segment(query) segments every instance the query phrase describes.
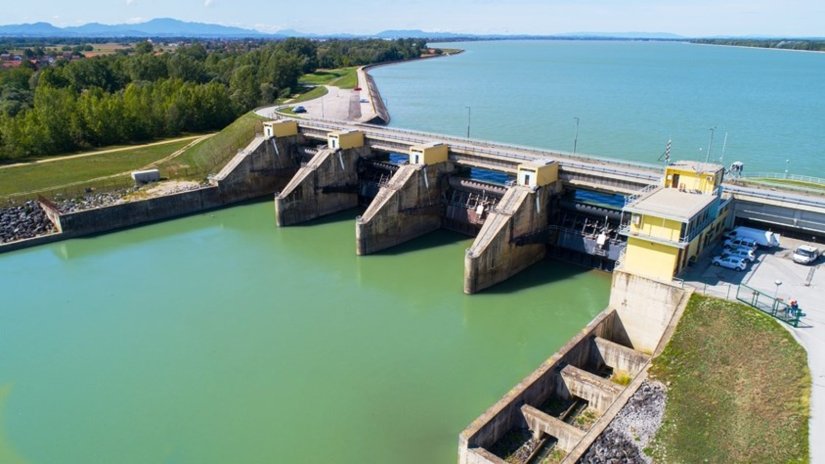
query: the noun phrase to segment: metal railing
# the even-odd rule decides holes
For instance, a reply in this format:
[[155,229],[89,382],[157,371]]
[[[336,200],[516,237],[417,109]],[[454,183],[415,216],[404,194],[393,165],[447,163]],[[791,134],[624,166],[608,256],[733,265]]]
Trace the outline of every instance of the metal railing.
[[736,294],[736,299],[777,319],[794,327],[798,327],[801,317],[805,315],[801,309],[792,307],[784,302],[784,300],[773,297],[743,284],[738,286]]

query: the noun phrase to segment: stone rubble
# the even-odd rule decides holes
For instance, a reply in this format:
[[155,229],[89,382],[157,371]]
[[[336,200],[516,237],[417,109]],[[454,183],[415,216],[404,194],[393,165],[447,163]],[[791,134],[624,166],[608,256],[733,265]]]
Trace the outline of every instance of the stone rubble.
[[661,425],[664,413],[666,400],[666,388],[662,383],[648,380],[643,383],[639,389],[621,410],[613,421],[598,438],[579,462],[583,464],[652,464],[652,459],[644,454],[644,450],[652,440]]
[[4,243],[31,238],[38,236],[56,232],[56,229],[46,216],[46,214],[36,201],[28,201],[20,205],[0,208],[0,243]]
[[[6,207],[0,207],[0,243],[7,243],[53,233],[57,231],[37,201],[31,200],[18,205],[10,205]],[[104,192],[90,191],[79,197],[61,200],[55,198],[55,203],[61,213],[65,214],[125,203],[124,197],[141,190],[134,187],[114,191]],[[203,187],[203,183],[189,182],[181,182],[166,186],[162,191],[154,192],[158,196],[164,196],[198,189]]]

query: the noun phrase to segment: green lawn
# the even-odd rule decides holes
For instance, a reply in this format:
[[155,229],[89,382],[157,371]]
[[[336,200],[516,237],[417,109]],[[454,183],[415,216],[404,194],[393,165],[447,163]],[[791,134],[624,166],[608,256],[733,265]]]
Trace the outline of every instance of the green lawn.
[[266,119],[251,112],[242,116],[214,136],[192,147],[179,156],[159,166],[162,175],[172,178],[177,177],[201,179],[207,175],[216,173],[241,149],[245,148],[252,140],[257,132],[262,132],[262,122]]
[[327,87],[322,86],[318,86],[313,88],[303,93],[301,93],[289,100],[289,104],[296,104],[307,101],[322,97],[328,93]]
[[714,463],[754,462],[759,463],[808,462],[808,422],[811,382],[805,351],[777,321],[747,306],[694,294],[671,340],[662,354],[654,360],[651,375],[668,385],[668,397],[663,424],[649,450],[656,462],[683,463],[709,462]]
[[[171,154],[192,142],[191,139],[164,144],[90,156],[80,157],[35,164],[28,164],[0,169],[0,196],[6,197],[21,192],[29,192],[50,189],[75,183],[137,169],[163,158]],[[127,174],[121,179],[108,180],[99,182],[91,182],[84,186],[98,186],[106,184],[130,182]],[[27,198],[36,197],[36,194],[23,196]]]
[[314,85],[330,85],[345,88],[354,88],[357,84],[357,67],[344,67],[346,68],[326,69],[320,69],[313,73],[303,75],[300,79],[300,83]]

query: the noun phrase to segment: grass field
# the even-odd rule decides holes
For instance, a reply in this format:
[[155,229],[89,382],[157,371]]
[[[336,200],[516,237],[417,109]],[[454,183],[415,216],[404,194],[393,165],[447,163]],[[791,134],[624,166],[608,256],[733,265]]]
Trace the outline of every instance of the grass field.
[[[30,192],[48,189],[137,169],[168,156],[192,142],[192,140],[183,140],[162,144],[91,156],[83,156],[42,163],[34,163],[0,169],[0,197],[23,192]],[[89,183],[89,187],[118,181]]]
[[312,88],[306,92],[298,94],[297,96],[288,100],[289,104],[296,104],[307,101],[322,97],[328,93],[327,87],[322,86],[318,86]]
[[300,79],[301,84],[320,85],[331,85],[346,89],[350,89],[357,86],[357,67],[345,67],[347,68],[325,69],[317,70],[316,72],[303,75]]
[[808,461],[808,422],[811,382],[806,353],[785,328],[768,316],[741,304],[695,295],[691,300],[670,342],[662,354],[654,360],[651,375],[668,385],[668,397],[663,424],[649,450],[656,462],[683,463],[711,462],[800,463]]
[[179,156],[159,166],[162,174],[170,178],[182,177],[187,178],[202,178],[209,174],[217,173],[238,151],[250,143],[255,136],[256,132],[262,132],[262,123],[264,119],[252,112],[242,116],[211,138],[192,147]]

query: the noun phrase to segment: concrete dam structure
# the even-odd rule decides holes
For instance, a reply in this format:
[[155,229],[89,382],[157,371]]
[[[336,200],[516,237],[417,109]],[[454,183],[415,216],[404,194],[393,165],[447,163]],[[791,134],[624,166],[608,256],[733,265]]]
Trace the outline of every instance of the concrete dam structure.
[[393,247],[443,227],[476,238],[464,257],[464,293],[473,294],[507,279],[549,255],[611,272],[620,261],[640,275],[670,281],[720,237],[723,230],[738,221],[761,221],[783,230],[825,235],[825,198],[743,187],[725,182],[723,166],[691,162],[675,162],[663,167],[602,159],[374,126],[299,119],[298,128],[303,152],[314,153],[275,198],[276,223],[284,227],[360,206],[365,210],[355,221],[356,254],[367,255]]

